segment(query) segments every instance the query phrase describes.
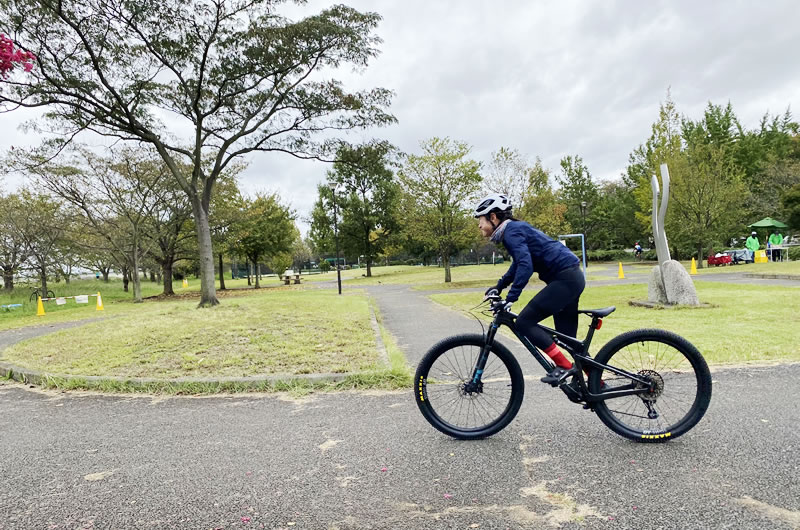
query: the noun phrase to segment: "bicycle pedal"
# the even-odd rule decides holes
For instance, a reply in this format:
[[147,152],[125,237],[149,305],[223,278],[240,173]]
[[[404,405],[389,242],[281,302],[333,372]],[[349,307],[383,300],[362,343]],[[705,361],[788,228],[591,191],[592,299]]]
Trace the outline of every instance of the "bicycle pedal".
[[550,372],[545,376],[540,379],[543,382],[549,384],[554,387],[556,387],[563,383],[565,379],[574,373],[573,369],[567,370],[557,367]]

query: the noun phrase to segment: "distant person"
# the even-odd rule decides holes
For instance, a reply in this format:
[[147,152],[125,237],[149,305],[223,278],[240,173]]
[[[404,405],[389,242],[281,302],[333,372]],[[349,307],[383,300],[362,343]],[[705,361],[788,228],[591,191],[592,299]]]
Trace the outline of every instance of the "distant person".
[[642,248],[639,241],[636,241],[636,242],[633,247],[634,251],[634,255],[636,259],[641,259],[642,255]]
[[782,245],[783,241],[783,235],[778,233],[774,229],[768,239],[769,246],[771,247],[771,257],[772,261],[779,261],[781,257],[781,249],[773,248],[777,245]]
[[754,262],[754,255],[756,251],[760,249],[760,244],[758,240],[757,234],[754,230],[746,240],[745,245],[749,252],[749,261]]

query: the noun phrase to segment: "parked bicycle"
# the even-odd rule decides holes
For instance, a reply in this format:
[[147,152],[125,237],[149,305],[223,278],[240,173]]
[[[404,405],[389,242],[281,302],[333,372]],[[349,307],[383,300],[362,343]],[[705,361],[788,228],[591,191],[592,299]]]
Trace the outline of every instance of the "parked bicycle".
[[55,295],[53,291],[48,289],[46,291],[40,287],[33,287],[29,299],[30,303],[37,302],[39,295],[43,298],[55,298]]
[[489,296],[484,300],[494,319],[485,334],[465,334],[444,339],[430,349],[419,364],[415,376],[415,396],[418,407],[428,422],[439,431],[459,439],[478,439],[490,436],[505,428],[517,414],[523,399],[524,383],[522,371],[513,354],[494,338],[501,325],[507,326],[547,372],[555,376],[552,386],[560,388],[570,400],[594,412],[607,427],[623,437],[642,442],[664,442],[684,434],[700,421],[709,406],[712,390],[711,376],[706,362],[698,350],[687,340],[672,332],[656,329],[638,329],[621,334],[605,344],[593,359],[589,354],[589,347],[595,331],[601,329],[602,319],[614,311],[615,307],[578,311],[591,317],[591,324],[583,342],[538,324],[553,337],[558,346],[569,351],[575,365],[569,370],[557,369],[515,326],[516,314],[503,309],[505,302],[498,296]]

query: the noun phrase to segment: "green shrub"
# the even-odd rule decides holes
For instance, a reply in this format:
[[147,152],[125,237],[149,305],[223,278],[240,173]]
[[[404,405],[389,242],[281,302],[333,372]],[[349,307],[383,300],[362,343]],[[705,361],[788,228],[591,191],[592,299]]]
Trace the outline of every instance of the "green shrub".
[[790,260],[794,261],[796,260],[800,260],[800,246],[791,246],[788,250],[788,255]]
[[331,268],[331,263],[326,260],[322,260],[319,265],[319,269],[323,272],[328,272]]

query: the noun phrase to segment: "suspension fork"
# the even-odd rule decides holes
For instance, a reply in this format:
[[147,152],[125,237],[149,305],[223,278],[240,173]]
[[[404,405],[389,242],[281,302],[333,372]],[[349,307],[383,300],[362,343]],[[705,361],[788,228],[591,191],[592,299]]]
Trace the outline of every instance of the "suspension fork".
[[473,370],[471,381],[474,385],[479,383],[487,362],[489,354],[495,338],[499,325],[495,319],[492,323],[487,331],[486,340]]

